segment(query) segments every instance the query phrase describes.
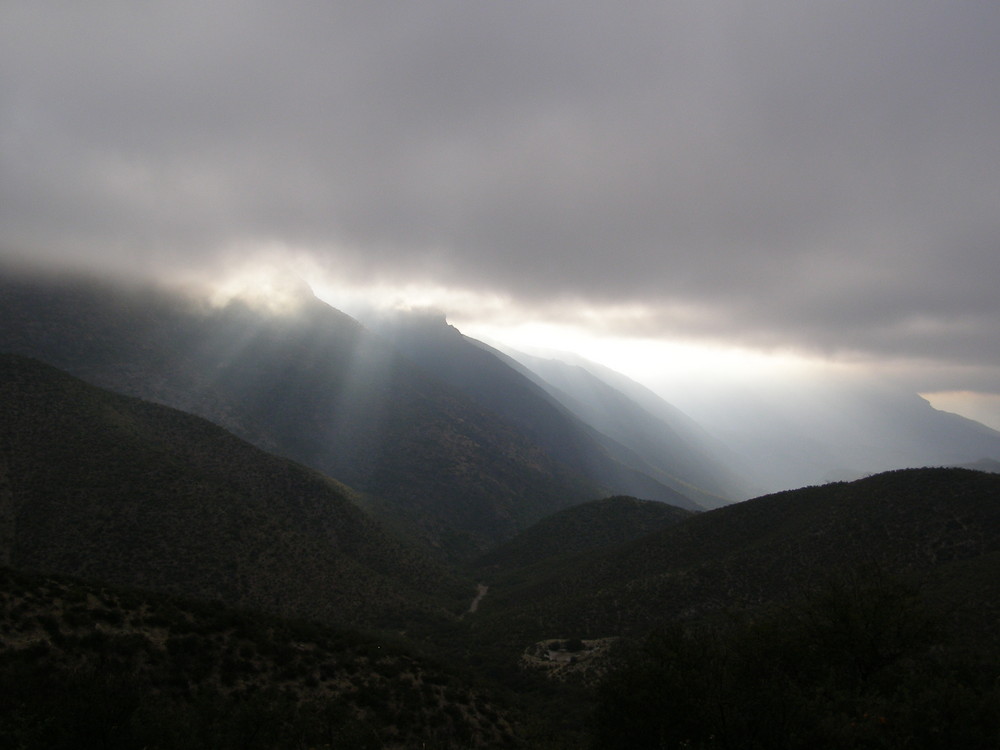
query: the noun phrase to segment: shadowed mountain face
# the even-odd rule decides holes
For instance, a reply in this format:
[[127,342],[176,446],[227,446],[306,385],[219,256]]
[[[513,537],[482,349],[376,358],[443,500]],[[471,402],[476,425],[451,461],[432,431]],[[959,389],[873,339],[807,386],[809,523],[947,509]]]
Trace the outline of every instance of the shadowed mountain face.
[[[382,320],[376,327],[395,347],[436,378],[457,388],[474,400],[516,426],[560,461],[613,493],[627,494],[692,509],[701,507],[692,499],[709,498],[716,504],[724,504],[724,500],[689,482],[684,482],[646,460],[640,452],[645,446],[645,440],[659,441],[652,428],[645,434],[628,435],[631,445],[620,442],[578,416],[571,407],[579,407],[584,411],[601,406],[594,404],[565,404],[553,395],[553,390],[505,355],[463,335],[441,317],[424,315],[400,315]],[[642,411],[620,393],[601,393],[611,401],[607,406],[625,420]],[[683,453],[682,441],[676,440],[665,452],[676,450],[672,461],[691,475],[698,474],[691,452]],[[702,459],[701,477],[709,482],[713,479],[707,458]],[[670,427],[660,425],[668,434]]]
[[196,416],[95,388],[40,362],[8,354],[0,357],[0,511],[0,562],[16,568],[53,572],[212,599],[270,612],[354,625],[400,624],[443,615],[451,597],[462,597],[466,588],[422,552],[396,540],[350,501],[350,490],[292,461],[271,456]]
[[[483,584],[472,608],[469,580],[391,535],[353,504],[357,496],[346,487],[296,463],[263,452],[201,418],[94,387],[36,360],[0,354],[0,564],[30,572],[49,571],[238,605],[244,613],[227,612],[214,604],[193,604],[185,611],[166,597],[44,578],[7,577],[1,680],[18,702],[0,711],[0,732],[46,732],[56,721],[75,726],[80,715],[142,695],[141,717],[172,716],[187,700],[215,696],[209,710],[183,713],[185,728],[196,715],[220,717],[231,705],[236,725],[258,717],[239,712],[244,696],[228,700],[234,685],[262,684],[288,691],[277,705],[273,690],[254,706],[316,728],[311,712],[339,694],[340,719],[369,715],[381,738],[406,734],[393,717],[411,714],[411,733],[428,724],[439,741],[443,727],[516,745],[507,719],[461,682],[355,637],[329,655],[330,636],[316,628],[265,623],[247,609],[355,627],[385,627],[419,636],[425,645],[504,682],[511,695],[524,690],[524,712],[538,733],[521,738],[523,746],[546,746],[544,740],[575,729],[571,744],[582,747],[588,697],[583,690],[627,653],[629,639],[668,626],[711,635],[746,621],[767,645],[787,612],[811,612],[797,604],[839,573],[873,570],[886,580],[918,585],[927,604],[945,613],[955,638],[944,643],[995,688],[996,623],[1000,617],[1000,476],[961,469],[908,470],[772,495],[701,513],[623,496],[582,503],[552,514],[485,556],[475,570]],[[289,430],[310,416],[295,400],[262,388],[282,376],[231,365],[218,361],[226,386],[192,395],[259,395],[254,408],[233,412],[247,424],[268,426],[271,411],[290,410]],[[284,363],[317,351],[273,322],[252,329],[266,351],[286,348]],[[837,652],[792,628],[790,664],[807,652],[824,675]],[[123,380],[141,382],[167,347],[167,336],[148,340]],[[970,672],[950,671],[958,700],[980,695]],[[689,664],[679,691],[705,684],[701,661]],[[252,312],[231,307],[225,312],[235,333]],[[112,696],[106,692],[109,665],[127,679]],[[65,342],[100,360],[104,350],[83,339]],[[177,369],[195,383],[216,382],[190,364]],[[62,685],[63,706],[38,699]],[[748,670],[751,691],[770,657]],[[736,637],[728,654],[742,654],[746,642]],[[846,611],[866,617],[865,598]],[[204,362],[201,349],[186,348],[193,362]],[[304,391],[312,382],[292,366]],[[316,363],[310,373],[339,373]],[[850,622],[863,637],[867,620]],[[135,314],[132,331],[150,322]],[[840,710],[842,693],[836,692],[831,710]],[[830,632],[843,642],[840,620]]]
[[446,384],[433,379],[353,320],[304,292],[298,310],[275,316],[236,302],[220,308],[154,289],[125,288],[91,282],[0,278],[0,350],[38,358],[103,387],[170,405],[209,419],[263,448],[295,459],[370,494],[373,510],[420,527],[422,536],[453,554],[467,555],[510,536],[550,512],[605,494],[600,487],[566,467],[515,427]]
[[726,446],[712,438],[689,417],[638,383],[599,365],[581,360],[579,364],[508,351],[517,368],[541,387],[553,398],[603,436],[632,452],[648,473],[668,485],[688,494],[706,508],[718,507],[751,495],[749,481],[737,475],[721,458],[727,455]]
[[496,618],[486,631],[520,636],[527,642],[556,633],[592,637],[644,632],[673,620],[696,617],[729,608],[751,608],[792,599],[838,572],[870,567],[926,585],[933,596],[969,618],[969,627],[983,629],[999,615],[996,582],[1000,580],[1000,476],[962,469],[916,469],[886,473],[861,480],[785,492],[699,514],[623,546],[576,556],[544,571],[534,570],[528,583],[523,575],[513,587],[494,586],[482,607],[481,618]]

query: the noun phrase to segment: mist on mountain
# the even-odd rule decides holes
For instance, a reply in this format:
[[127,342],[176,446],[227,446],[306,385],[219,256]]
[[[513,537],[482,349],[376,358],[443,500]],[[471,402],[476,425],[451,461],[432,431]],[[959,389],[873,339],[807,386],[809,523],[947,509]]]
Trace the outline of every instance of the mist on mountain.
[[[599,422],[615,435],[614,420],[629,430],[636,429],[635,415],[617,406],[612,411],[602,407],[608,396],[595,397],[595,393],[609,387],[658,419],[654,441],[668,438],[667,424],[726,468],[715,476],[727,479],[730,498],[741,499],[776,491],[857,478],[883,471],[910,467],[987,465],[1000,454],[1000,432],[968,418],[932,407],[926,399],[894,382],[860,371],[823,373],[809,369],[782,373],[716,372],[710,378],[667,374],[645,386],[607,367],[569,352],[537,350],[529,354],[507,346],[502,349],[575,402],[577,412]],[[647,438],[642,442],[648,450],[654,443]]]
[[1000,432],[962,416],[933,408],[927,400],[894,384],[863,376],[806,380],[791,378],[783,382],[746,381],[721,387],[692,387],[676,394],[685,411],[727,446],[732,464],[754,480],[759,489],[766,492],[857,478],[883,471],[910,467],[967,465],[1000,455]]

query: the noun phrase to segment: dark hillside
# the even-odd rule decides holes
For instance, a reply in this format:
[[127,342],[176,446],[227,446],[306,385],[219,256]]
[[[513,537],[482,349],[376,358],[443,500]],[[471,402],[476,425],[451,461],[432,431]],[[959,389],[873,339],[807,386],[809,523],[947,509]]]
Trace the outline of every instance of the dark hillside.
[[443,616],[453,597],[464,597],[466,588],[420,552],[394,539],[352,503],[347,488],[295,463],[266,454],[203,419],[157,405],[103,391],[36,361],[0,354],[0,561],[11,567],[61,573],[212,599],[271,612],[354,625],[403,627],[430,616]]
[[[389,338],[394,346],[437,379],[455,387],[483,406],[517,427],[561,462],[615,494],[626,494],[663,502],[689,509],[701,509],[697,499],[709,493],[648,463],[635,451],[596,429],[554,397],[519,365],[505,355],[463,335],[441,317],[416,314],[402,314],[382,321],[379,332]],[[676,452],[677,465],[687,466],[689,456]],[[713,497],[714,504],[725,504],[721,498]]]
[[513,746],[513,727],[508,712],[472,680],[401,647],[347,631],[143,591],[116,588],[53,576],[29,576],[0,568],[0,746],[11,748],[156,748],[160,750],[199,748],[351,748],[414,747],[468,748]]
[[556,633],[592,637],[643,632],[674,619],[695,617],[728,608],[751,608],[796,597],[836,571],[872,567],[930,586],[929,595],[954,607],[972,626],[999,615],[995,581],[1000,580],[1000,476],[960,469],[923,469],[892,472],[853,482],[814,487],[767,496],[695,516],[620,548],[599,552],[518,589],[494,590],[482,605],[483,626],[530,641]]
[[299,308],[277,315],[235,301],[221,308],[178,293],[78,279],[48,279],[0,274],[0,350],[37,358],[104,388],[169,405],[208,419],[262,448],[299,461],[383,501],[374,508],[396,521],[405,520],[418,527],[422,536],[450,553],[469,556],[511,536],[549,513],[608,493],[559,462],[518,429],[458,391],[426,374],[352,319],[302,290]]
[[995,678],[1000,670],[1000,652],[994,643],[978,642],[912,587],[872,570],[836,575],[792,603],[751,614],[739,613],[707,621],[671,623],[624,649],[616,667],[600,685],[594,719],[596,748],[744,748],[748,750],[839,750],[843,748],[961,748],[995,750],[1000,732],[1000,686]]

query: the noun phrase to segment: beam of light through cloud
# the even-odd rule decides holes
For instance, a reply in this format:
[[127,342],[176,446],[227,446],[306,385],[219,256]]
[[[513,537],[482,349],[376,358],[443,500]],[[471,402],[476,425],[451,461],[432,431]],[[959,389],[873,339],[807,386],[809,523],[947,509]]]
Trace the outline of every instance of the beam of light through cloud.
[[700,394],[741,384],[757,387],[788,387],[788,383],[847,376],[853,367],[788,351],[767,351],[693,339],[683,340],[623,333],[630,329],[641,332],[650,313],[639,305],[598,308],[580,303],[560,303],[558,313],[538,317],[530,310],[519,309],[511,300],[499,296],[433,286],[378,284],[367,286],[341,286],[314,276],[311,285],[319,298],[364,320],[383,311],[436,311],[467,336],[500,346],[541,356],[582,358],[615,370],[674,400],[696,392]]
[[[980,385],[993,381],[988,367],[942,367],[934,362],[890,358],[882,361],[863,354],[829,356],[817,351],[786,348],[735,346],[721,338],[709,339],[644,335],[657,311],[638,305],[597,307],[578,300],[561,302],[550,311],[520,308],[510,297],[427,284],[380,282],[366,285],[338,282],[326,272],[306,262],[298,267],[319,298],[362,319],[387,311],[436,311],[467,336],[504,348],[542,356],[588,360],[622,373],[651,389],[666,400],[710,420],[715,414],[717,396],[742,392],[781,401],[806,400],[819,389],[836,384],[845,385],[872,379],[916,392],[926,384],[960,382]],[[952,393],[921,393],[934,406],[995,427],[1000,394],[963,391]],[[695,319],[702,311],[679,306],[670,311],[674,319]]]
[[529,354],[557,357],[571,353],[618,371],[661,392],[680,389],[697,382],[722,385],[735,377],[757,381],[772,378],[787,378],[808,369],[807,360],[784,354],[769,354],[752,350],[700,343],[670,341],[662,339],[599,335],[582,326],[529,322],[513,326],[483,324],[458,327],[469,335],[488,342],[494,341]]

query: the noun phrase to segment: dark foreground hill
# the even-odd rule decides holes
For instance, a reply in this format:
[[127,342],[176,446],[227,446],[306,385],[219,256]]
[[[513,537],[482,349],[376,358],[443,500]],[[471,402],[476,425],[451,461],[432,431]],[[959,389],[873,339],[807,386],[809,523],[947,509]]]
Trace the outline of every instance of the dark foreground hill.
[[395,539],[352,503],[349,489],[301,465],[269,455],[199,417],[95,388],[42,363],[10,355],[0,357],[0,562],[16,568],[52,572],[194,596],[270,612],[358,626],[408,627],[425,619],[445,617],[468,590],[426,554]]
[[806,488],[768,496],[697,515],[623,546],[582,554],[547,571],[533,569],[531,582],[510,588],[494,587],[479,609],[484,632],[527,643],[546,637],[598,637],[642,633],[671,621],[696,618],[729,609],[748,610],[793,599],[823,583],[838,572],[870,567],[924,586],[931,597],[949,605],[970,629],[985,633],[1000,614],[1000,476],[961,469],[923,469],[892,472],[853,482]]
[[698,621],[674,622],[621,649],[616,665],[599,687],[594,715],[594,748],[623,750],[701,748],[739,748],[747,750],[840,750],[844,748],[995,750],[1000,739],[1000,652],[995,641],[975,639],[914,588],[872,570],[839,576],[781,606]]
[[961,469],[924,469],[893,472],[855,481],[780,493],[689,517],[630,541],[590,546],[584,533],[574,553],[573,525],[557,522],[601,503],[561,512],[521,535],[529,541],[545,530],[570,532],[570,539],[548,539],[542,559],[516,539],[497,551],[498,565],[480,569],[489,589],[475,613],[464,620],[469,651],[491,652],[558,685],[577,686],[590,712],[589,728],[574,740],[598,748],[829,748],[994,748],[1000,735],[1000,692],[996,682],[1000,661],[1000,476]]
[[210,420],[263,449],[292,458],[380,500],[374,509],[418,527],[422,536],[452,554],[470,556],[514,534],[550,512],[610,493],[563,465],[521,431],[455,389],[431,377],[361,325],[302,290],[296,307],[280,314],[247,306],[238,301],[216,308],[201,299],[149,287],[133,287],[81,279],[51,279],[0,274],[0,349],[45,361],[101,387],[172,406]]
[[402,648],[347,631],[141,591],[109,587],[53,576],[28,576],[0,568],[0,746],[7,748],[155,748],[159,750],[282,748],[454,748],[503,747],[513,744],[514,728],[507,713],[484,689],[445,667]]

